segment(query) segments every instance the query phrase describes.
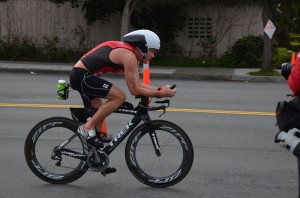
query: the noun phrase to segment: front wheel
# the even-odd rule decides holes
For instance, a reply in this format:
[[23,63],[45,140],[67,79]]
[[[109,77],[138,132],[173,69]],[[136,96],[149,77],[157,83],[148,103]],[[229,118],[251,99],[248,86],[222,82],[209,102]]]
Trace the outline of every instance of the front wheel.
[[[141,125],[132,133],[127,142],[125,152],[126,161],[129,169],[136,178],[143,183],[152,187],[168,187],[174,185],[182,180],[188,173],[192,167],[194,155],[192,144],[188,136],[183,129],[173,123],[162,120],[156,120],[151,122],[151,124],[147,123]],[[150,135],[155,133],[159,144],[154,145]],[[159,145],[161,154],[157,154],[155,150],[155,145]]]
[[24,149],[26,161],[29,167],[36,176],[45,181],[51,183],[58,184],[62,184],[69,183],[76,180],[82,176],[86,171],[85,167],[86,162],[83,160],[76,159],[70,156],[62,155],[58,157],[62,159],[59,161],[53,157],[53,153],[55,149],[68,139],[73,136],[74,137],[71,142],[64,146],[64,148],[78,153],[85,154],[87,153],[87,149],[85,147],[85,142],[81,138],[75,134],[78,127],[78,123],[73,120],[67,118],[59,117],[54,117],[42,121],[35,126],[30,132],[26,140]]

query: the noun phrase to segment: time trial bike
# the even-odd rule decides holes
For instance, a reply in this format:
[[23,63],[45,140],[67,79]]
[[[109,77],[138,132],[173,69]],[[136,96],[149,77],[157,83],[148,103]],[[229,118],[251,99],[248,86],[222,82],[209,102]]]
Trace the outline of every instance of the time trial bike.
[[[139,96],[140,101],[135,108],[130,102],[126,102],[114,113],[128,114],[134,116],[117,135],[111,142],[104,144],[101,148],[97,148],[89,144],[77,131],[79,126],[87,121],[88,117],[91,117],[95,111],[86,96],[81,95],[83,100],[84,108],[70,108],[72,119],[63,117],[55,117],[49,118],[38,123],[30,132],[27,137],[24,150],[26,161],[29,167],[34,174],[41,179],[47,182],[55,184],[64,184],[72,182],[80,178],[88,171],[100,172],[103,175],[110,173],[109,162],[109,156],[130,133],[125,148],[125,157],[127,165],[133,176],[146,185],[153,187],[169,187],[181,181],[189,172],[192,166],[194,157],[193,145],[187,134],[182,128],[171,122],[164,120],[150,120],[149,111],[162,111],[162,114],[166,112],[166,108],[170,106],[170,100],[161,98],[150,101],[148,97]],[[64,91],[67,96],[71,89],[68,85]],[[155,103],[159,106],[150,107],[149,103]]]

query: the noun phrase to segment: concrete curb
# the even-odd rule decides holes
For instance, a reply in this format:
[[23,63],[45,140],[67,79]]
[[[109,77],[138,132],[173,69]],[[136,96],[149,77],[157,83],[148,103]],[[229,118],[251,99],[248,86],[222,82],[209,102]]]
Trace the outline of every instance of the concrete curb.
[[[272,76],[250,76],[248,71],[256,71],[259,69],[243,69],[221,68],[197,68],[175,67],[150,67],[151,77],[153,79],[167,79],[190,80],[201,80],[224,81],[236,81],[259,82],[283,82],[286,80],[280,76],[276,77]],[[52,73],[69,74],[73,66],[74,65],[69,64],[51,63],[42,63],[22,62],[18,62],[0,61],[0,71],[11,72],[25,72],[34,74],[45,73]],[[104,75],[108,77],[120,78],[124,77],[124,74],[116,73],[109,73]],[[142,69],[138,69],[141,76],[142,74]]]

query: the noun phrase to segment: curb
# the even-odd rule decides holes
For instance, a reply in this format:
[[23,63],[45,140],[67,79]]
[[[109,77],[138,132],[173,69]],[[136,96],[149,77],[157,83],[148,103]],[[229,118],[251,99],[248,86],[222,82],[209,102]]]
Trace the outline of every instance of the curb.
[[[174,67],[170,68],[162,67],[154,67],[151,71],[151,79],[166,79],[189,80],[200,80],[223,81],[234,81],[257,82],[285,82],[284,78],[280,76],[251,76],[247,74],[247,70],[243,69],[237,69],[215,68],[192,68]],[[19,72],[35,74],[44,73],[49,73],[53,74],[56,73],[65,74],[69,74],[73,65],[63,64],[52,64],[34,63],[30,63],[0,62],[0,71],[9,72]],[[107,77],[120,78],[124,77],[124,74],[120,73],[109,73],[104,75]],[[141,67],[139,70],[140,76],[142,76],[142,71]]]
[[256,82],[284,82],[286,81],[283,77],[277,76],[279,77],[271,76],[258,76],[242,75],[233,75],[231,80],[234,81],[239,81]]

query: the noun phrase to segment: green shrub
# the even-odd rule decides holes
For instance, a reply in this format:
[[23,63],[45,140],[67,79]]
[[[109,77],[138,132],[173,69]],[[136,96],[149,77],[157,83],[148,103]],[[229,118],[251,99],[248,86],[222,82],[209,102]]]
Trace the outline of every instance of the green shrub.
[[[63,47],[61,47],[63,44],[64,43],[57,38],[59,37],[55,37],[52,39],[44,38],[44,41],[43,48],[46,53],[46,61],[53,62],[70,62],[75,61],[74,58],[76,52],[75,52],[69,48]],[[67,46],[67,44],[63,45],[65,46]]]
[[290,35],[290,50],[297,52],[300,51],[300,34],[292,33]]
[[228,52],[226,53],[221,57],[219,61],[220,63],[223,67],[232,68],[236,67],[236,65],[237,65],[235,56],[234,56],[230,53]]
[[0,40],[0,60],[24,61],[36,61],[59,62],[75,62],[80,58],[83,53],[72,50],[70,48],[62,47],[62,42],[57,38],[52,39],[44,38],[45,42],[40,46],[36,44],[36,40],[28,38],[24,38],[20,39],[16,38],[10,39],[4,39]]
[[[230,50],[223,55],[220,59],[220,64],[224,66],[225,67],[231,67],[236,68],[241,67],[248,68],[255,67],[253,68],[261,67],[263,58],[263,47],[264,41],[262,36],[255,36],[251,35],[253,36],[244,37],[240,39],[232,46]],[[273,41],[272,44],[272,54],[276,54],[277,52],[277,47],[278,47],[277,43]]]
[[294,42],[290,42],[290,50],[297,52],[300,51],[300,43]]
[[273,54],[272,62],[274,67],[279,67],[282,63],[286,62],[289,62],[291,58],[291,52],[289,51],[285,48],[277,48],[277,52]]
[[290,33],[290,41],[292,42],[296,42],[300,43],[300,34],[292,33]]
[[40,48],[36,46],[35,42],[31,39],[27,38],[20,39],[16,38],[14,38],[10,40],[4,39],[0,41],[0,59],[7,60],[19,60],[24,61],[40,59],[37,57],[41,56],[42,53]]
[[244,37],[240,39],[232,46],[231,50],[224,55],[221,59],[221,61],[224,66],[231,67],[256,67],[260,66],[262,62],[263,52],[263,38],[260,36],[247,36],[249,37]]

